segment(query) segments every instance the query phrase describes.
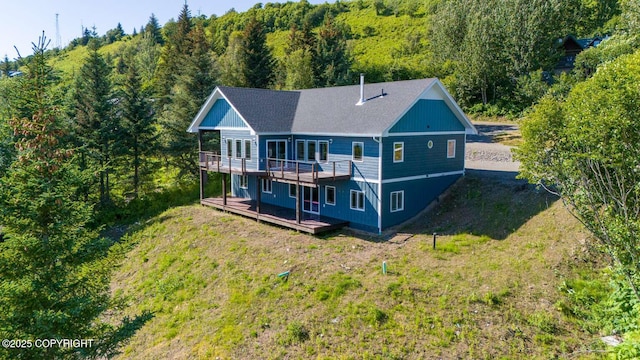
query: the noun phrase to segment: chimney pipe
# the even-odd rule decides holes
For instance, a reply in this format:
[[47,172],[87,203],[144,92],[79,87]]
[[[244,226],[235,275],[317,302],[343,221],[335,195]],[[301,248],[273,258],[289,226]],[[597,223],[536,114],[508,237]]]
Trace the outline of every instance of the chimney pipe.
[[365,103],[364,92],[364,73],[361,73],[360,76],[360,99],[358,103],[355,105],[362,105]]

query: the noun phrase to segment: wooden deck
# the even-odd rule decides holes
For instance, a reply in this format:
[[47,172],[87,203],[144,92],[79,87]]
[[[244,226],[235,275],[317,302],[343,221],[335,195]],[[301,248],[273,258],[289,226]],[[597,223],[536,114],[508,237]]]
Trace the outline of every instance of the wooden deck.
[[255,176],[264,177],[277,181],[288,183],[297,184],[303,183],[307,186],[316,186],[321,182],[327,182],[345,180],[349,180],[352,175],[352,160],[333,161],[321,164],[309,162],[279,159],[263,159],[266,165],[264,170],[259,170],[252,166],[247,166],[247,159],[233,159],[211,152],[200,151],[199,156],[199,164],[201,170],[229,174],[251,175]]
[[331,230],[338,229],[348,225],[348,222],[332,218],[302,212],[302,218],[299,225],[296,221],[296,214],[295,210],[263,203],[262,202],[259,215],[256,210],[256,202],[249,199],[235,198],[227,197],[227,206],[223,205],[223,198],[206,198],[201,200],[201,204],[244,216],[269,223],[313,234],[317,234]]

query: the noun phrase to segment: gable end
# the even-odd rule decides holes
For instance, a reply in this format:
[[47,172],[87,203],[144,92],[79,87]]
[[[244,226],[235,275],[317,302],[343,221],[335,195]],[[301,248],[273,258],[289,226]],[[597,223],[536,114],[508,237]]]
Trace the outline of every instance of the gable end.
[[456,117],[451,110],[443,100],[419,99],[389,131],[390,134],[397,133],[414,133],[452,131],[465,131],[465,127]]
[[200,124],[199,128],[215,129],[228,128],[247,129],[249,128],[240,116],[225,99],[217,99]]

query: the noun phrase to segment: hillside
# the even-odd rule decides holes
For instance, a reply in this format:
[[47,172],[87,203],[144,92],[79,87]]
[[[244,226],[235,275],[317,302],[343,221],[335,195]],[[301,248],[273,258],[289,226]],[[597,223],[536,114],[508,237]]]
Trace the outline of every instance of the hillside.
[[[593,272],[583,250],[585,236],[579,224],[550,195],[519,185],[469,176],[454,188],[453,195],[432,211],[388,241],[344,231],[319,238],[292,232],[196,205],[174,208],[141,225],[124,238],[133,248],[112,280],[113,293],[128,300],[127,314],[150,310],[155,314],[124,349],[120,358],[224,358],[312,358],[413,359],[436,358],[536,358],[569,357],[600,346],[596,336],[581,330],[576,321],[557,310],[564,297],[558,289],[569,280]],[[432,232],[438,232],[437,249],[432,249]],[[388,264],[388,275],[380,273],[383,260]],[[279,278],[277,274],[290,270],[288,281]]]

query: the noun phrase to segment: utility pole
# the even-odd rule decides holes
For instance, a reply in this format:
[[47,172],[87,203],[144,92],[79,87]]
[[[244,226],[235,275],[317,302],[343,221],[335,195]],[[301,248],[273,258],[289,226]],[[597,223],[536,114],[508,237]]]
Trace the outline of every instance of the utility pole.
[[61,38],[59,24],[59,14],[57,13],[55,14],[56,18],[56,42],[55,47],[58,49],[60,49],[62,44],[61,43]]

